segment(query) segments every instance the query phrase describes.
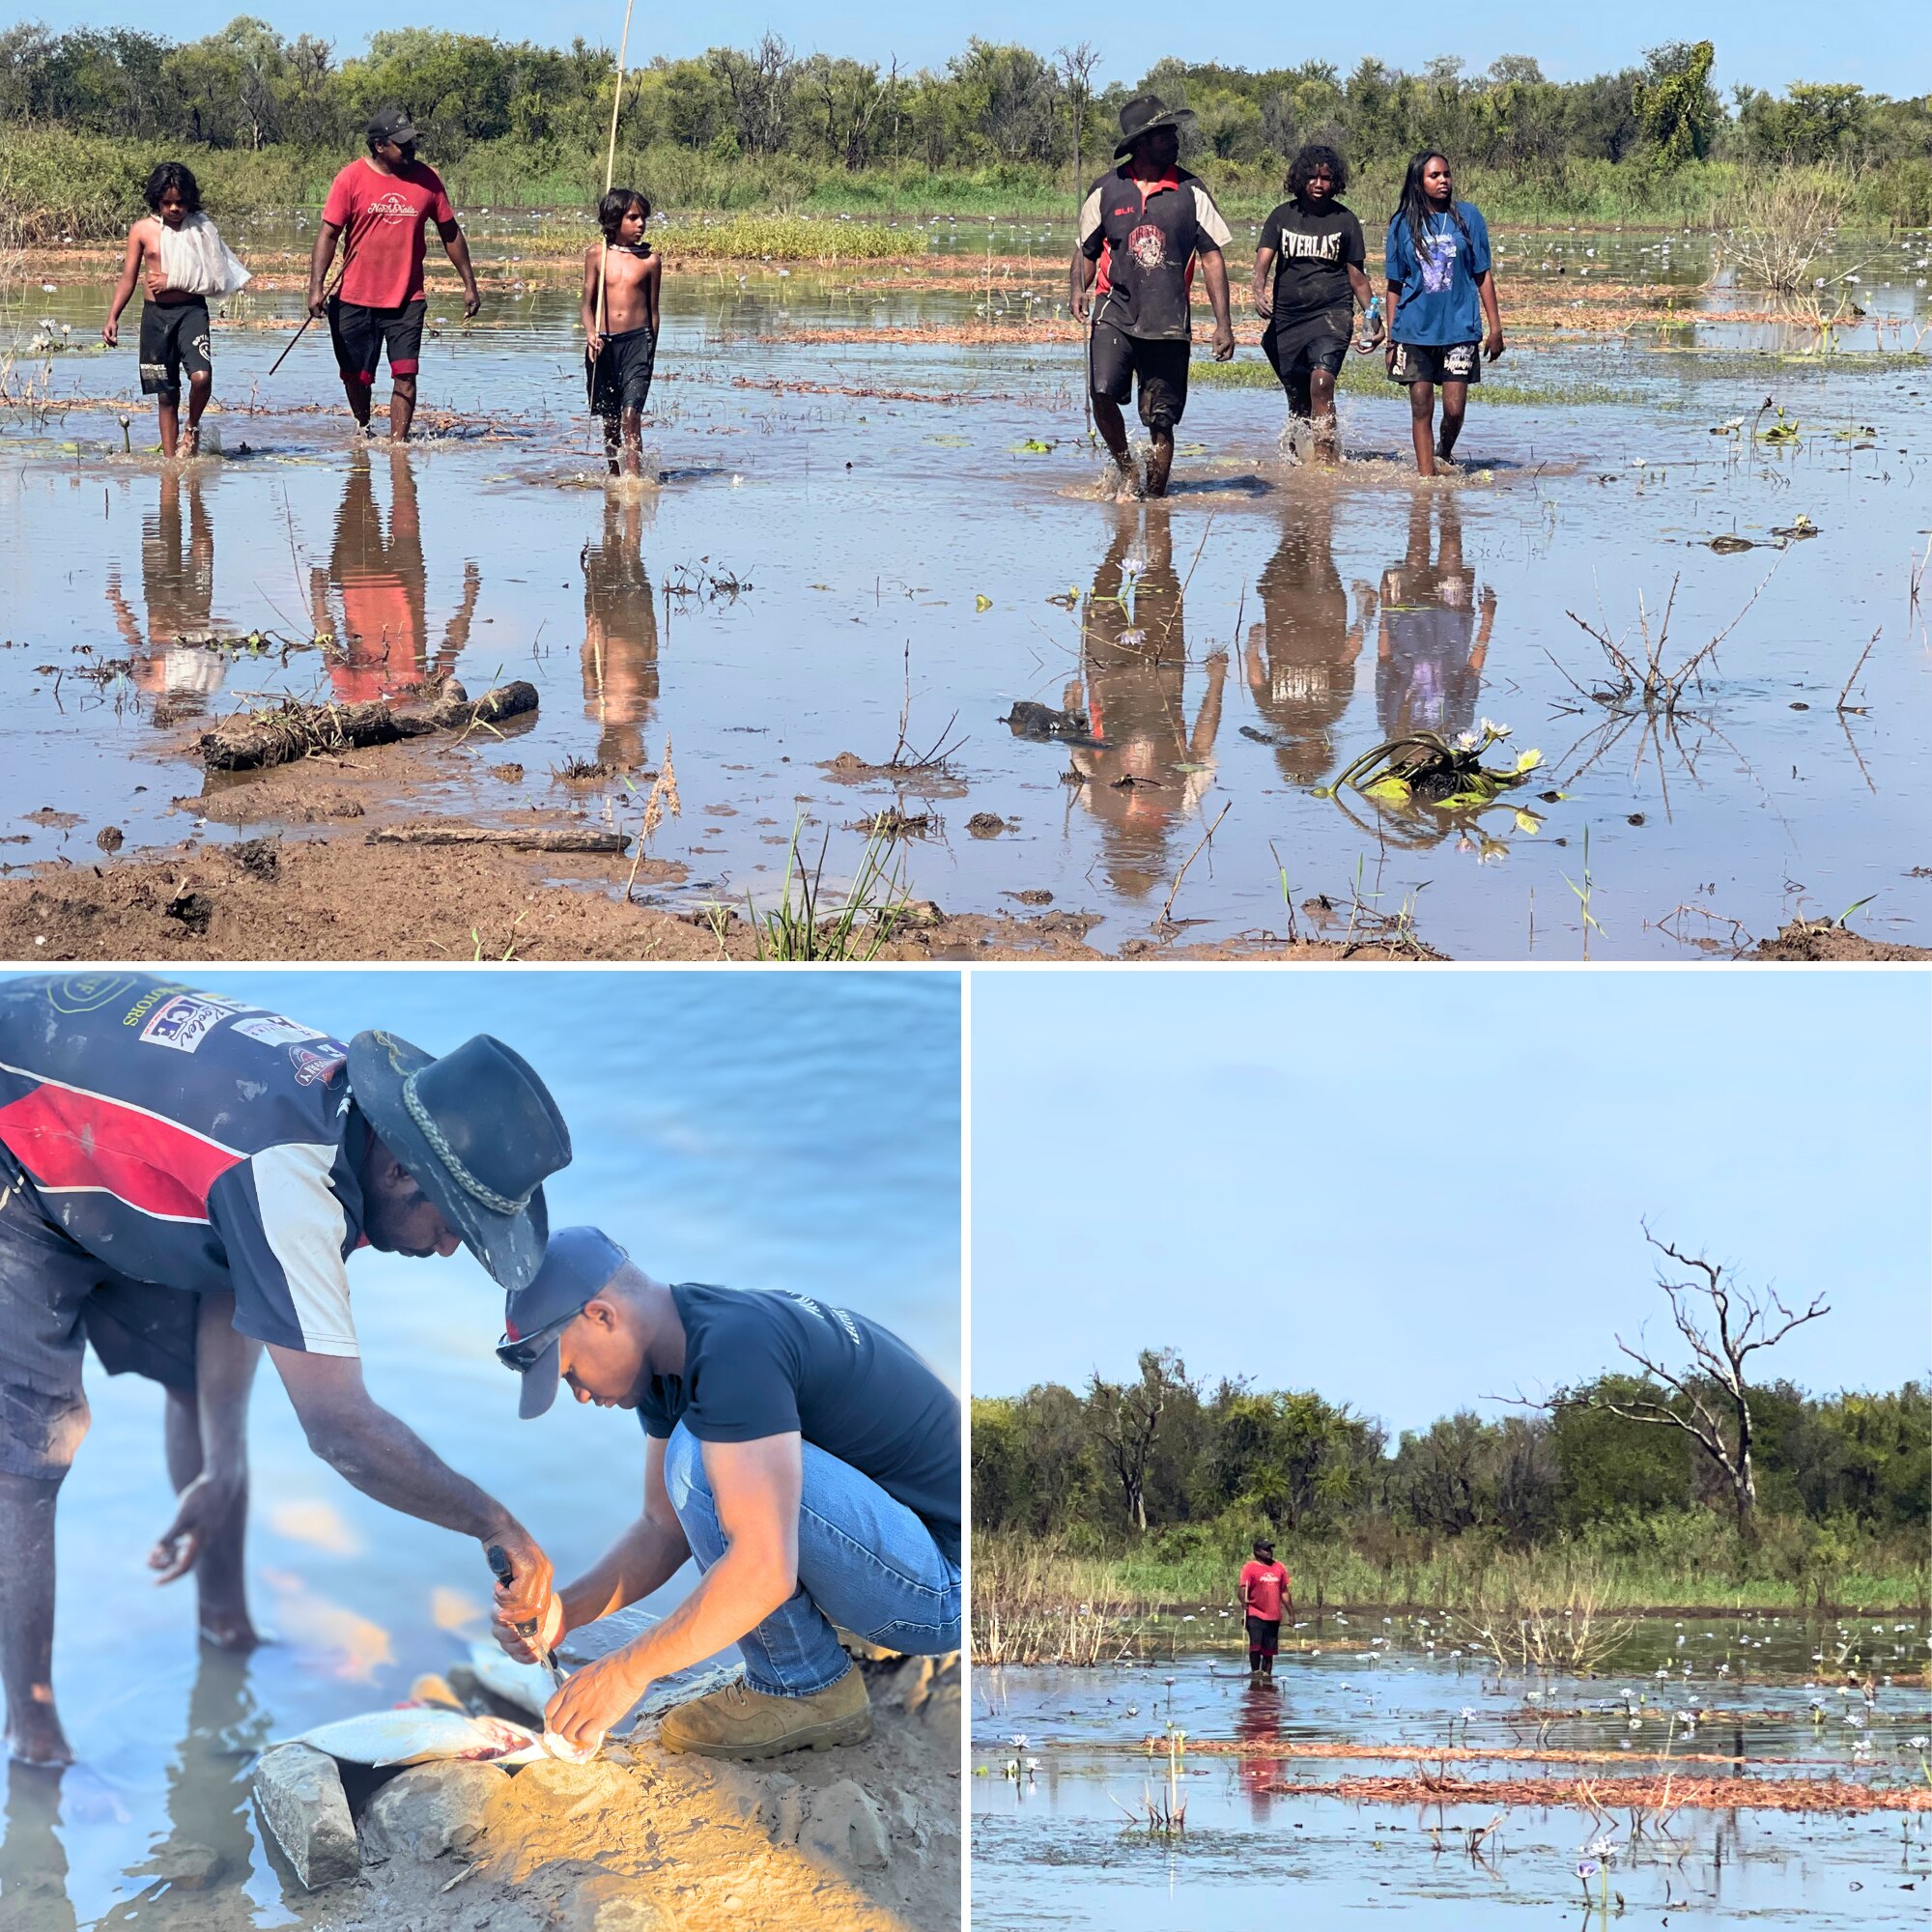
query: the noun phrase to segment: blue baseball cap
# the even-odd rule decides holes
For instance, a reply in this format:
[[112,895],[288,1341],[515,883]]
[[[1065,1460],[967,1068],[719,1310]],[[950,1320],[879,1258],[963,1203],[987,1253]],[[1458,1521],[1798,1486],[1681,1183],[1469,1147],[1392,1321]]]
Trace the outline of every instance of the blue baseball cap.
[[519,1416],[527,1419],[545,1413],[554,1401],[560,1379],[560,1335],[628,1261],[628,1252],[596,1227],[573,1226],[551,1232],[541,1265],[527,1285],[505,1295],[505,1335],[497,1348],[497,1358],[523,1378]]

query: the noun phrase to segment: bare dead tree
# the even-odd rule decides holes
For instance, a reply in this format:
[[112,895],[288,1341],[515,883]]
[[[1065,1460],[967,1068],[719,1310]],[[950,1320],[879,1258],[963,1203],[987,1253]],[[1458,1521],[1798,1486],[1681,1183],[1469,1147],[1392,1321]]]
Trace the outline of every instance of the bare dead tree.
[[1774,1290],[1738,1286],[1728,1268],[1655,1236],[1645,1224],[1644,1239],[1683,1275],[1676,1280],[1661,1261],[1657,1278],[1669,1302],[1674,1326],[1690,1353],[1689,1365],[1674,1371],[1640,1339],[1634,1348],[1616,1335],[1617,1348],[1641,1370],[1642,1391],[1625,1400],[1595,1394],[1586,1403],[1632,1421],[1684,1431],[1723,1476],[1733,1496],[1740,1534],[1749,1541],[1755,1534],[1754,1424],[1747,1361],[1753,1353],[1771,1348],[1795,1329],[1832,1312],[1821,1293],[1801,1312],[1793,1312]]
[[1092,79],[1101,62],[1101,55],[1089,42],[1083,41],[1070,49],[1064,46],[1055,51],[1056,65],[1070,106],[1073,126],[1073,168],[1076,194],[1083,188],[1082,152],[1084,110],[1092,96]]
[[1147,1531],[1146,1474],[1169,1398],[1189,1386],[1182,1362],[1175,1350],[1142,1350],[1139,1357],[1140,1378],[1136,1382],[1114,1384],[1103,1381],[1095,1371],[1089,1381],[1086,1417],[1119,1484],[1127,1520],[1137,1533]]

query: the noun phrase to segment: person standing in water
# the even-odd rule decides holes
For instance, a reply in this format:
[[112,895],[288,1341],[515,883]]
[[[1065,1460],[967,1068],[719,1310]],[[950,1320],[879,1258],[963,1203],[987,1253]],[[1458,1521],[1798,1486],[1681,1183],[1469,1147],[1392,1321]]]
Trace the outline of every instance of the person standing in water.
[[[118,322],[139,280],[146,283],[139,340],[141,389],[156,399],[160,449],[165,460],[198,454],[201,418],[212,396],[211,324],[207,298],[235,293],[252,277],[225,245],[201,206],[197,181],[186,164],[170,160],[155,167],[143,190],[151,213],[130,226],[121,274],[112,293],[101,338],[110,349],[118,344]],[[189,384],[188,423],[185,440],[180,431],[181,378],[185,370]]]
[[1252,294],[1255,310],[1267,324],[1263,349],[1286,391],[1292,418],[1313,424],[1316,454],[1326,465],[1340,461],[1334,391],[1353,335],[1355,304],[1372,313],[1373,293],[1365,272],[1365,247],[1359,220],[1337,197],[1347,186],[1347,166],[1339,152],[1325,144],[1309,143],[1297,152],[1285,182],[1288,198],[1269,214],[1258,240]]
[[1239,1577],[1239,1596],[1246,1622],[1249,1674],[1272,1678],[1284,1608],[1293,1614],[1292,1580],[1285,1567],[1275,1560],[1272,1542],[1263,1537],[1252,1545],[1252,1559],[1244,1565]]
[[652,205],[647,197],[633,188],[613,188],[602,198],[597,213],[604,240],[586,252],[582,298],[582,321],[586,340],[587,381],[591,412],[602,420],[610,475],[639,476],[641,471],[641,419],[653,378],[663,261],[651,250],[645,237]]
[[[1464,420],[1469,386],[1480,381],[1482,358],[1493,362],[1505,350],[1487,226],[1478,208],[1454,198],[1452,165],[1439,152],[1427,151],[1414,156],[1407,168],[1398,209],[1389,221],[1385,245],[1385,270],[1390,309],[1387,367],[1391,380],[1409,388],[1413,446],[1419,474],[1434,477],[1439,465],[1450,465]],[[1434,423],[1436,387],[1441,389],[1442,413],[1439,435]]]
[[[1156,95],[1129,99],[1121,111],[1117,157],[1125,161],[1094,184],[1082,207],[1069,272],[1069,308],[1076,321],[1090,322],[1088,377],[1094,421],[1122,478],[1150,497],[1165,496],[1174,453],[1174,432],[1185,410],[1191,339],[1191,287],[1198,259],[1214,316],[1214,359],[1231,360],[1235,348],[1224,249],[1232,234],[1203,182],[1179,165],[1179,123],[1192,117],[1190,109],[1168,110]],[[1151,440],[1144,482],[1138,481],[1122,412],[1138,384],[1138,411]]]
[[[401,108],[384,108],[371,118],[366,130],[368,153],[340,170],[329,187],[310,262],[308,308],[315,318],[327,314],[345,394],[359,429],[369,432],[374,374],[386,352],[391,376],[390,433],[393,441],[409,439],[417,398],[417,374],[426,317],[425,225],[432,219],[465,290],[465,319],[476,316],[482,302],[465,236],[439,173],[416,158],[417,131]],[[326,295],[326,282],[339,238],[347,237],[343,273],[334,295]]]

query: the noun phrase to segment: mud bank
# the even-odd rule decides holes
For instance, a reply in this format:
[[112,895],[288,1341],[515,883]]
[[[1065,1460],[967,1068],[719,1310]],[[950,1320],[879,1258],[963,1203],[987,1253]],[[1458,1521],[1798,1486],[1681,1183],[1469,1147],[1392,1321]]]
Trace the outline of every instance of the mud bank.
[[348,1778],[359,1863],[352,1875],[308,1893],[277,1855],[287,1904],[317,1932],[367,1932],[407,1925],[422,1932],[488,1924],[494,1932],[646,1932],[781,1926],[821,1932],[948,1932],[958,1924],[960,1875],[960,1670],[956,1660],[895,1659],[863,1663],[874,1706],[875,1733],[867,1745],[801,1754],[759,1767],[706,1762],[663,1751],[648,1721],[589,1766],[545,1761],[516,1769],[460,1760]]

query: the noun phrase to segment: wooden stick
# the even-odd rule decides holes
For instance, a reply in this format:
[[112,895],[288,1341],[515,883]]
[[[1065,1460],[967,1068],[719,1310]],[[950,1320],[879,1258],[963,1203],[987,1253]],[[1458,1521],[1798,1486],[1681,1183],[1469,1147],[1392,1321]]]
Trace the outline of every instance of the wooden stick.
[[[626,11],[621,35],[607,152],[606,194],[611,193],[614,179],[614,152],[625,71],[629,31],[635,0],[626,0]],[[604,333],[606,322],[606,280],[609,242],[607,237],[600,251],[598,295],[596,312],[599,336]]]

